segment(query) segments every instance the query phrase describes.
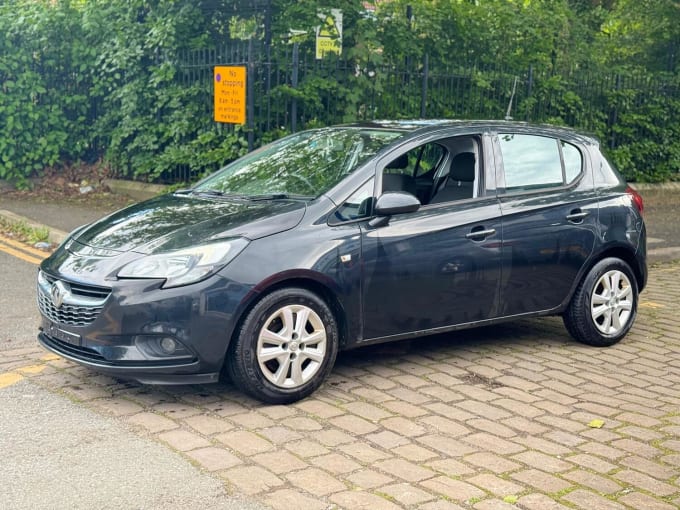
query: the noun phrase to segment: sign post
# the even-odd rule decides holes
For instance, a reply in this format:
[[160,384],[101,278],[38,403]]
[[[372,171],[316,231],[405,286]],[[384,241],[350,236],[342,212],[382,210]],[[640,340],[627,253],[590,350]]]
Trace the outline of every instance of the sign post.
[[246,89],[247,79],[246,66],[215,66],[214,71],[214,120],[218,122],[234,124],[245,124],[246,120]]

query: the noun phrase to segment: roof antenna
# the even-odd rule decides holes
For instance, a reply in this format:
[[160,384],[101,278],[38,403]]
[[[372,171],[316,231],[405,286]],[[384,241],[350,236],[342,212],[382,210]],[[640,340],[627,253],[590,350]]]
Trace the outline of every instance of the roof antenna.
[[511,115],[511,110],[514,97],[518,80],[518,76],[515,76],[514,79],[513,87],[506,114],[505,119],[507,121],[509,121],[513,120],[512,116]]

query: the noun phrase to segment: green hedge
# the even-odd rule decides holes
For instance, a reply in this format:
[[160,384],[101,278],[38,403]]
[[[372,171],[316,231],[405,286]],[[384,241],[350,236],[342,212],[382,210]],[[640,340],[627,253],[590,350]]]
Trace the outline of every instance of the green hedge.
[[[273,0],[274,19],[271,56],[260,56],[255,71],[255,144],[284,134],[291,127],[290,103],[297,99],[299,108],[298,128],[380,117],[417,117],[419,113],[423,54],[430,53],[427,116],[503,117],[514,76],[521,76],[513,116],[586,128],[600,136],[616,164],[630,180],[651,181],[677,179],[680,172],[680,86],[677,73],[660,73],[658,58],[648,70],[641,65],[645,50],[656,56],[677,30],[676,24],[665,23],[657,44],[651,36],[644,39],[646,46],[632,49],[598,37],[601,26],[617,27],[602,20],[622,14],[583,7],[577,17],[567,0],[525,3],[434,2],[431,10],[426,2],[399,0],[384,3],[374,16],[361,15],[361,0],[341,0],[345,20],[342,62],[330,58],[320,65],[313,60],[313,35],[299,43],[304,64],[297,89],[291,88],[291,46],[284,37],[290,27],[313,33],[319,0],[287,1]],[[0,177],[22,186],[46,168],[102,159],[121,176],[144,181],[172,181],[184,169],[184,175],[200,176],[247,152],[248,129],[218,126],[211,117],[211,63],[203,62],[201,80],[185,80],[186,71],[192,64],[179,58],[192,50],[217,47],[227,39],[230,25],[253,33],[261,48],[263,17],[240,1],[193,2],[186,0],[11,0],[0,3]],[[467,67],[465,94],[454,92],[435,77],[473,60],[484,65]],[[646,74],[647,80],[607,82],[601,76],[629,76]],[[529,65],[540,71],[533,79],[531,95],[526,94]],[[503,62],[504,72],[484,70],[492,62]],[[413,4],[414,19],[410,21],[403,15],[407,4]],[[590,33],[578,23],[581,16],[588,19]],[[628,50],[633,66],[621,64]],[[272,81],[269,90],[264,87],[265,72]],[[587,64],[591,78],[578,71]],[[629,26],[625,40],[635,40]],[[244,15],[232,24],[234,11]],[[560,74],[560,67],[577,71]],[[480,23],[494,30],[480,31]],[[403,69],[412,71],[407,80]]]

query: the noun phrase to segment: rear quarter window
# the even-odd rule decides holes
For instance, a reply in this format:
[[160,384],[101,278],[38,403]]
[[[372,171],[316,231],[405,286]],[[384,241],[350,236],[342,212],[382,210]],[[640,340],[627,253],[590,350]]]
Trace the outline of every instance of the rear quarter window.
[[566,182],[568,184],[574,181],[580,175],[582,167],[582,157],[580,151],[573,145],[563,141],[561,141],[562,152],[564,161]]

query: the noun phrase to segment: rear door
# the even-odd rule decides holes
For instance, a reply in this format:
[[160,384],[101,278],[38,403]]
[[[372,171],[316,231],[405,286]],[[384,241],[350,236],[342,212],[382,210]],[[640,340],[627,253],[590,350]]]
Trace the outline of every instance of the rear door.
[[510,132],[495,136],[496,159],[498,163],[498,190],[503,220],[501,307],[500,314],[506,316],[553,309],[561,305],[568,298],[579,272],[593,251],[597,233],[598,204],[587,168],[587,152],[577,145],[554,137]]

